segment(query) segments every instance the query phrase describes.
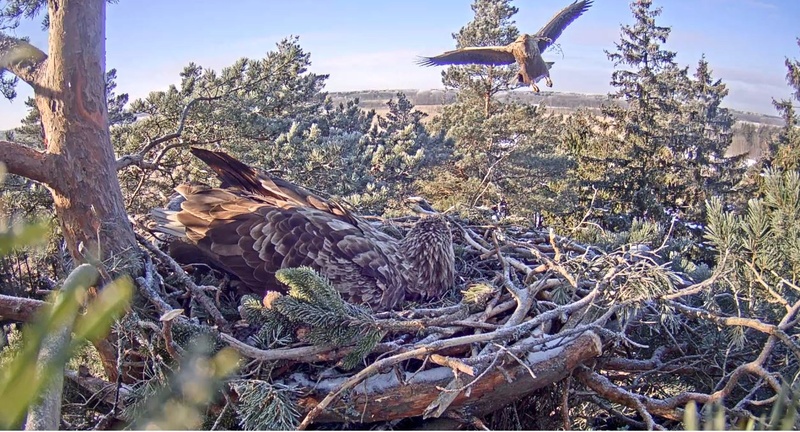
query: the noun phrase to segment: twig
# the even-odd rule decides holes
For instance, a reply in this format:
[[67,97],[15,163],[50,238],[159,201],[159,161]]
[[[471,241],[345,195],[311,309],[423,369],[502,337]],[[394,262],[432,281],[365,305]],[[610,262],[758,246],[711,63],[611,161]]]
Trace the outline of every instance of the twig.
[[209,314],[213,319],[218,327],[223,330],[227,329],[229,325],[227,321],[216,307],[213,302],[192,280],[178,263],[168,255],[157,248],[139,234],[135,232],[135,235],[140,244],[152,253],[159,257],[161,261],[168,265],[173,272],[178,278],[189,290],[193,296],[198,302]]
[[116,162],[116,169],[119,170],[131,165],[136,165],[145,168],[155,169],[156,163],[150,164],[143,163],[144,157],[148,152],[160,144],[181,137],[185,124],[186,119],[190,110],[195,103],[202,101],[212,101],[221,98],[221,96],[213,97],[200,97],[193,99],[185,105],[180,116],[177,128],[174,132],[154,139],[150,141],[135,155],[128,155],[120,157]]

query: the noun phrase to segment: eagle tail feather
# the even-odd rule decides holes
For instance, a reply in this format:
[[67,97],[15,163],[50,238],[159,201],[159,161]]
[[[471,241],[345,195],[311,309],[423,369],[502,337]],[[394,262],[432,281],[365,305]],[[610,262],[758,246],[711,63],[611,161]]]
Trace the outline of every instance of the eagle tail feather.
[[184,238],[187,236],[185,226],[178,221],[177,216],[177,211],[168,210],[163,208],[153,208],[150,213],[156,224],[155,231],[170,235],[175,237]]

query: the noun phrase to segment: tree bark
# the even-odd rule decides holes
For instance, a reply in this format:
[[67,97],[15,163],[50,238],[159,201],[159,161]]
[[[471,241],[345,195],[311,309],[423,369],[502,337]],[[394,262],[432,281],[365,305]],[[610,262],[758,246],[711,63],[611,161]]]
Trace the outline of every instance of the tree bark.
[[35,100],[41,115],[47,141],[47,152],[54,156],[56,170],[45,183],[53,195],[55,208],[70,254],[79,261],[83,261],[78,245],[82,242],[90,253],[102,259],[130,257],[136,246],[133,231],[128,220],[115,168],[116,164],[109,133],[105,92],[105,0],[62,0],[47,2],[50,20],[49,43],[49,57],[46,62],[46,67],[37,78]]
[[[116,163],[109,133],[105,82],[105,38],[106,0],[48,0],[49,28],[49,56],[27,43],[5,36],[0,39],[0,58],[3,66],[33,88],[44,131],[46,149],[42,152],[14,143],[0,140],[0,160],[7,165],[8,171],[43,183],[52,194],[56,213],[68,250],[77,263],[100,261],[117,273],[138,274],[141,266],[136,240],[125,210],[123,197],[116,173]],[[107,346],[111,340],[102,342],[98,346],[108,376],[114,381],[116,374],[116,350]]]
[[[573,369],[602,353],[602,343],[596,334],[588,332],[576,338],[543,352],[532,353],[521,359],[525,365],[513,361],[505,364],[502,368],[496,367],[489,371],[473,384],[468,392],[461,388],[447,410],[462,409],[479,416],[493,412],[534,391],[559,381],[568,376]],[[315,422],[353,422],[360,423],[392,420],[422,416],[453,379],[453,372],[450,368],[439,367],[416,373],[405,373],[412,378],[404,382],[399,381],[397,371],[391,371],[371,377],[364,382],[355,386],[345,400],[339,399],[322,412]],[[336,378],[313,382],[295,374],[288,381],[311,393],[300,400],[303,411],[308,412],[322,400],[328,392],[335,391],[344,379]],[[462,384],[468,384],[475,378],[461,374]]]

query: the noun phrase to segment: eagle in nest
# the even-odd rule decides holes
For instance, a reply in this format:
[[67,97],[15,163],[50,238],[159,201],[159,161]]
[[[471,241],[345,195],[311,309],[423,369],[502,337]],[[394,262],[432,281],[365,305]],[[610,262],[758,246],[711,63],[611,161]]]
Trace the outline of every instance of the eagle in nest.
[[567,26],[585,12],[592,4],[592,0],[577,0],[556,14],[548,23],[535,34],[524,34],[520,36],[513,42],[505,46],[467,47],[449,51],[434,57],[422,57],[417,63],[424,66],[462,65],[469,64],[492,65],[508,65],[516,62],[520,67],[517,77],[518,84],[530,85],[534,92],[541,91],[535,83],[545,77],[547,87],[553,86],[549,70],[554,62],[545,62],[542,57],[542,53],[555,42]]
[[[275,272],[282,268],[310,266],[329,279],[346,300],[352,303],[367,304],[377,311],[395,309],[406,299],[422,300],[440,297],[454,282],[454,254],[450,229],[444,216],[436,214],[421,218],[402,240],[396,240],[334,201],[325,199],[288,181],[254,169],[225,153],[191,147],[191,152],[208,165],[221,180],[221,187],[183,184],[175,189],[181,195],[166,208],[154,208],[151,213],[157,224],[155,230],[178,238],[170,244],[170,251],[177,260],[185,264],[201,262],[234,275],[252,292],[263,294],[268,290],[286,291],[275,279]],[[187,248],[195,250],[187,255]]]

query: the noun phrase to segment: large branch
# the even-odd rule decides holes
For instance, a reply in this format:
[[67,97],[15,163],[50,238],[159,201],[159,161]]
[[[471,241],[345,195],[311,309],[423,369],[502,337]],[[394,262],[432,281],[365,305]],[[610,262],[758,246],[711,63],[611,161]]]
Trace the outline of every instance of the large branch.
[[57,176],[56,168],[52,154],[42,152],[21,144],[13,142],[0,140],[0,162],[4,163],[9,173],[16,174],[47,185],[53,187],[57,187],[56,174]]
[[[315,382],[305,379],[302,374],[293,374],[288,380],[308,390],[310,394],[299,400],[303,410],[310,414],[301,428],[314,420],[322,422],[340,422],[344,421],[365,422],[383,421],[420,416],[424,414],[429,405],[437,399],[443,391],[452,391],[457,394],[449,407],[449,411],[463,409],[477,415],[483,415],[494,411],[534,391],[563,379],[576,367],[602,354],[601,342],[598,336],[590,331],[573,339],[563,340],[561,344],[545,350],[534,352],[498,367],[489,367],[479,379],[464,377],[462,388],[443,390],[453,378],[455,372],[449,367],[434,368],[420,372],[400,374],[387,367],[387,372],[374,375],[351,388],[351,392],[346,400],[331,401],[325,406],[331,395],[340,390],[346,380],[342,378],[330,378]],[[379,361],[371,367],[383,362]],[[502,352],[495,355],[503,356]]]
[[48,56],[42,51],[24,40],[0,34],[0,72],[6,69],[30,85],[35,89],[39,88],[38,76],[43,64]]
[[3,295],[0,294],[0,320],[7,320],[23,322],[27,322],[31,320],[34,315],[40,308],[46,304],[44,301],[32,299]]

